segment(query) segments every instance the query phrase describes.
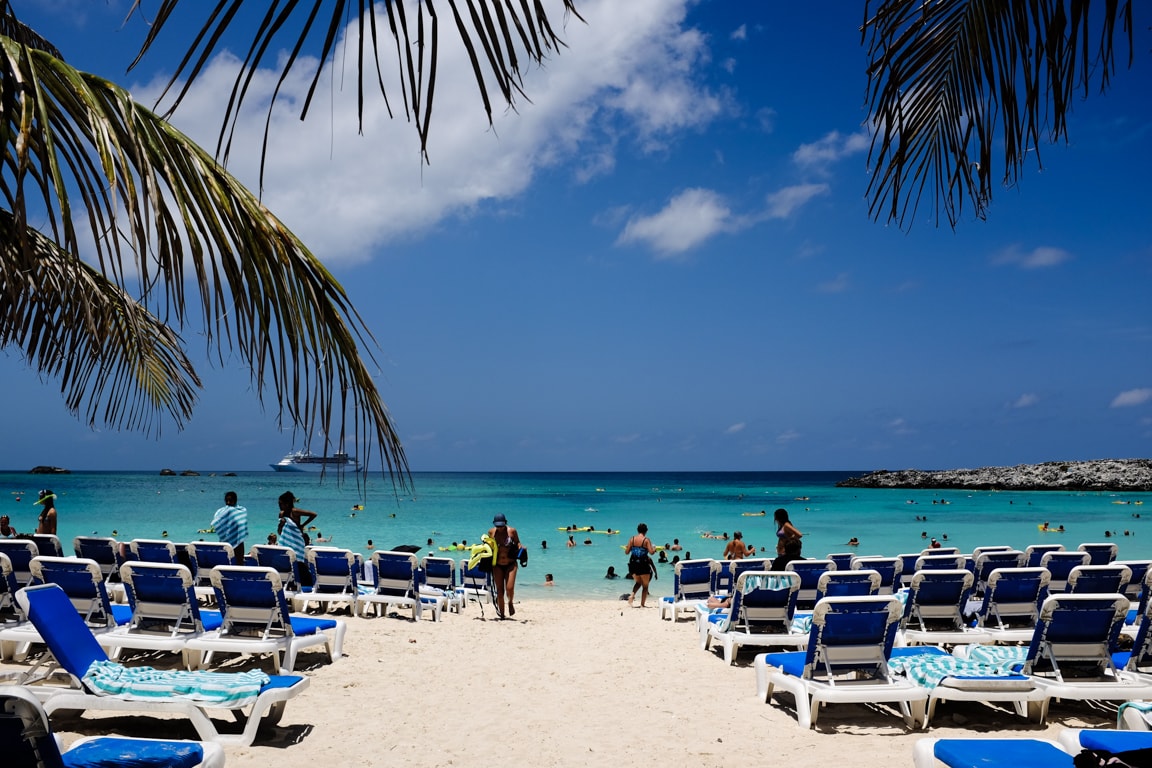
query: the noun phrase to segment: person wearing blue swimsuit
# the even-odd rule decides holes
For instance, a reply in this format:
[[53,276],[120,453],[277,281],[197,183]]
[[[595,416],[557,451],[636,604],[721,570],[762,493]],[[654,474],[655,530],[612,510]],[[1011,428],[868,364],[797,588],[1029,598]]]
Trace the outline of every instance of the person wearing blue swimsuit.
[[634,581],[634,586],[628,600],[629,606],[632,606],[637,591],[642,590],[640,607],[645,607],[649,592],[649,585],[652,575],[653,566],[651,556],[657,550],[647,535],[648,528],[643,522],[637,526],[637,534],[630,539],[626,546],[629,556],[628,573]]
[[779,556],[785,554],[787,543],[792,540],[799,541],[803,534],[794,527],[790,521],[788,513],[784,508],[779,508],[775,510],[774,519],[777,526],[777,536],[778,538],[776,550]]

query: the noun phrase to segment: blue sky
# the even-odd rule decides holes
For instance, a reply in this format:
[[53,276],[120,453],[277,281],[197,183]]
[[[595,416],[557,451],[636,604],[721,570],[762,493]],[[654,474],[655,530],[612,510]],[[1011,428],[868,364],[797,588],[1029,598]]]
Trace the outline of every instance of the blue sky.
[[[927,204],[907,231],[868,218],[865,50],[859,44],[863,2],[735,3],[718,0],[580,0],[587,25],[572,20],[562,33],[570,48],[524,80],[529,98],[488,126],[460,52],[445,46],[427,166],[420,165],[414,127],[371,102],[363,137],[355,129],[354,56],[327,78],[307,122],[288,109],[275,115],[263,199],[341,279],[379,343],[380,383],[414,470],[742,470],[938,468],[1152,455],[1152,233],[1147,180],[1152,177],[1151,8],[1139,2],[1134,65],[1116,76],[1111,92],[1075,103],[1069,144],[1050,145],[1016,188],[997,188],[987,220],[936,227]],[[257,401],[239,364],[200,369],[207,388],[187,429],[164,425],[159,438],[89,429],[68,415],[55,382],[40,380],[11,348],[0,355],[0,393],[8,407],[0,468],[53,464],[74,469],[262,469],[293,447],[293,439]],[[161,53],[125,75],[144,33],[139,16],[123,25],[128,0],[14,2],[17,13],[55,42],[69,61],[128,86],[150,104],[174,62]],[[205,73],[173,122],[206,146],[213,147],[234,61],[224,57]],[[254,187],[264,112],[259,106],[244,113],[229,170]],[[302,75],[285,84],[289,101],[305,93]],[[276,82],[269,75],[256,81],[257,104]],[[167,50],[174,57],[187,41],[169,35]]]

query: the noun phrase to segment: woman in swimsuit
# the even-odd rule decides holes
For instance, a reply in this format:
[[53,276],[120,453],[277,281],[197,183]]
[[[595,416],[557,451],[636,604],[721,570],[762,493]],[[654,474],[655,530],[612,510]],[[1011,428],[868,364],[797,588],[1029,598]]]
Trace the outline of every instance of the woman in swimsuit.
[[646,607],[646,603],[649,593],[649,583],[651,579],[653,566],[650,556],[656,552],[655,546],[647,536],[648,527],[643,522],[637,526],[637,534],[630,539],[626,546],[629,556],[628,570],[634,581],[633,589],[628,599],[629,606],[632,606],[637,591],[642,589],[640,607]]
[[57,532],[57,513],[54,502],[55,498],[55,494],[50,490],[40,490],[38,501],[34,503],[44,506],[38,517],[36,534],[50,534],[55,535]]
[[487,533],[497,544],[497,557],[493,565],[492,575],[496,599],[496,605],[499,618],[503,619],[507,607],[507,616],[515,615],[514,595],[518,561],[521,546],[517,530],[508,525],[504,514],[499,513],[494,516],[493,526]]
[[784,508],[778,508],[774,514],[774,519],[777,526],[777,536],[778,538],[776,551],[778,555],[784,555],[787,541],[794,540],[798,540],[804,535],[794,527],[790,521],[788,513]]

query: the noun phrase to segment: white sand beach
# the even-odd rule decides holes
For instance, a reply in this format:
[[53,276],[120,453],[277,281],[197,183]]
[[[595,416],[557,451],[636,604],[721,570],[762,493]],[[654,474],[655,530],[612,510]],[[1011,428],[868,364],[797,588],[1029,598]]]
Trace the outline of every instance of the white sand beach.
[[[281,723],[248,748],[227,748],[227,765],[237,768],[274,765],[284,768],[363,766],[372,764],[465,765],[522,764],[552,766],[692,765],[718,766],[742,763],[785,765],[848,765],[871,768],[911,765],[912,744],[927,732],[909,732],[894,709],[856,705],[827,706],[812,731],[799,730],[787,695],[767,705],[756,700],[751,650],[741,652],[734,666],[726,666],[719,654],[700,651],[693,623],[660,621],[656,607],[630,609],[624,601],[519,601],[516,620],[496,621],[490,605],[483,618],[474,603],[458,616],[445,614],[443,622],[350,618],[344,658],[330,665],[322,653],[303,653],[298,664],[312,680],[310,688],[290,703]],[[979,703],[942,705],[929,733],[934,736],[979,737],[986,735],[1045,736],[1064,728],[1113,725],[1114,715],[1082,703],[1053,704],[1048,725],[1041,728]],[[54,721],[67,738],[115,731],[129,735],[194,738],[186,723],[159,724],[153,717],[89,714]]]

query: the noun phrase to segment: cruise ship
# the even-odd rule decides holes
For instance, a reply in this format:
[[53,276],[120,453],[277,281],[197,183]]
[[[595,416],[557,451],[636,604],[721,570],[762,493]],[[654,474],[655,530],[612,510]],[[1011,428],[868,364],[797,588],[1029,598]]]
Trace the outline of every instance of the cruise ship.
[[338,451],[326,456],[317,455],[309,451],[297,451],[288,454],[278,462],[270,465],[277,472],[319,472],[323,470],[354,471],[358,470],[358,463],[356,458],[342,451]]

